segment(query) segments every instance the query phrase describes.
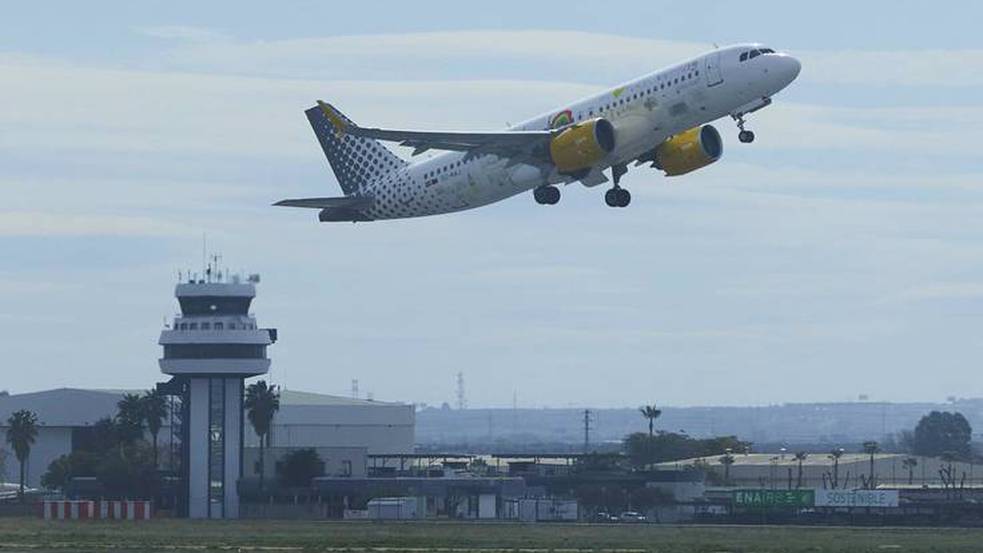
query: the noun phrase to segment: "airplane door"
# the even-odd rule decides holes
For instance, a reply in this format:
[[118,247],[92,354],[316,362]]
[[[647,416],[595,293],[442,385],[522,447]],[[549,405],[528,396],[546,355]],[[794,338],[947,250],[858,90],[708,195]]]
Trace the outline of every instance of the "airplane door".
[[706,62],[706,72],[707,86],[712,87],[721,84],[723,81],[720,65],[720,52],[715,52],[710,54],[705,58]]

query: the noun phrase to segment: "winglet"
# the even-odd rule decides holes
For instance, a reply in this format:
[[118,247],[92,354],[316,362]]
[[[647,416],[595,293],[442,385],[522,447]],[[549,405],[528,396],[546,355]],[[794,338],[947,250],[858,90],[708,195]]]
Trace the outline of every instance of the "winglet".
[[336,109],[329,104],[320,100],[317,100],[317,104],[325,116],[335,129],[335,133],[339,138],[344,135],[349,125]]

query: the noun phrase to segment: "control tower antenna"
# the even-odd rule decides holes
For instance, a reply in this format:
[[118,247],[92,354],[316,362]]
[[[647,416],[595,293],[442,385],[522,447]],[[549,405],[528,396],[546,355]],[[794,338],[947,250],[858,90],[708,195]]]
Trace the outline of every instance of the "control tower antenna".
[[465,392],[463,372],[458,371],[457,376],[457,389],[456,393],[457,399],[457,407],[459,410],[463,410],[467,408],[467,402]]
[[205,274],[207,261],[206,262],[207,254],[207,233],[203,232],[202,235],[202,239],[201,266],[203,278]]

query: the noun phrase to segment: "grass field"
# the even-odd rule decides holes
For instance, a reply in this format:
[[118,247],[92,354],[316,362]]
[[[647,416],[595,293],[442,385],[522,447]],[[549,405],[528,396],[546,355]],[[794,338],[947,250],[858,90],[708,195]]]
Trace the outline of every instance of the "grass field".
[[27,518],[0,519],[0,551],[152,551],[239,550],[316,551],[495,551],[592,551],[723,552],[789,553],[794,552],[983,552],[983,530],[955,529],[887,529],[792,527],[747,527],[632,525],[514,524],[504,523],[474,524],[443,522],[392,523],[280,521],[247,521],[225,522],[159,520],[142,522],[49,522]]

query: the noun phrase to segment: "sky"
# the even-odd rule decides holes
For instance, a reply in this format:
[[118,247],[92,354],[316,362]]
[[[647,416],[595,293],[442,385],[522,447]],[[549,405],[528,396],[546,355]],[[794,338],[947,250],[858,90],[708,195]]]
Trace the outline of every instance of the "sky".
[[[973,2],[777,2],[499,2],[476,4],[442,1],[396,2],[38,2],[5,5],[0,36],[0,389],[21,392],[60,387],[145,388],[164,378],[157,367],[159,331],[178,310],[172,292],[179,270],[199,270],[203,238],[229,269],[263,275],[253,307],[260,326],[279,328],[270,380],[291,389],[348,395],[352,379],[379,400],[452,404],[459,370],[471,406],[523,406],[744,405],[857,399],[904,401],[983,396],[979,365],[983,348],[983,39],[983,5]],[[318,98],[332,102],[358,123],[375,126],[460,130],[494,130],[723,44],[758,41],[802,59],[802,76],[769,107],[748,119],[758,141],[742,146],[731,120],[717,122],[725,141],[723,161],[684,178],[668,179],[647,168],[634,169],[623,181],[635,198],[628,210],[607,209],[601,188],[566,187],[558,207],[538,206],[528,193],[482,209],[431,218],[358,224],[317,224],[315,212],[270,207],[281,198],[339,195],[339,189],[302,113]]]

